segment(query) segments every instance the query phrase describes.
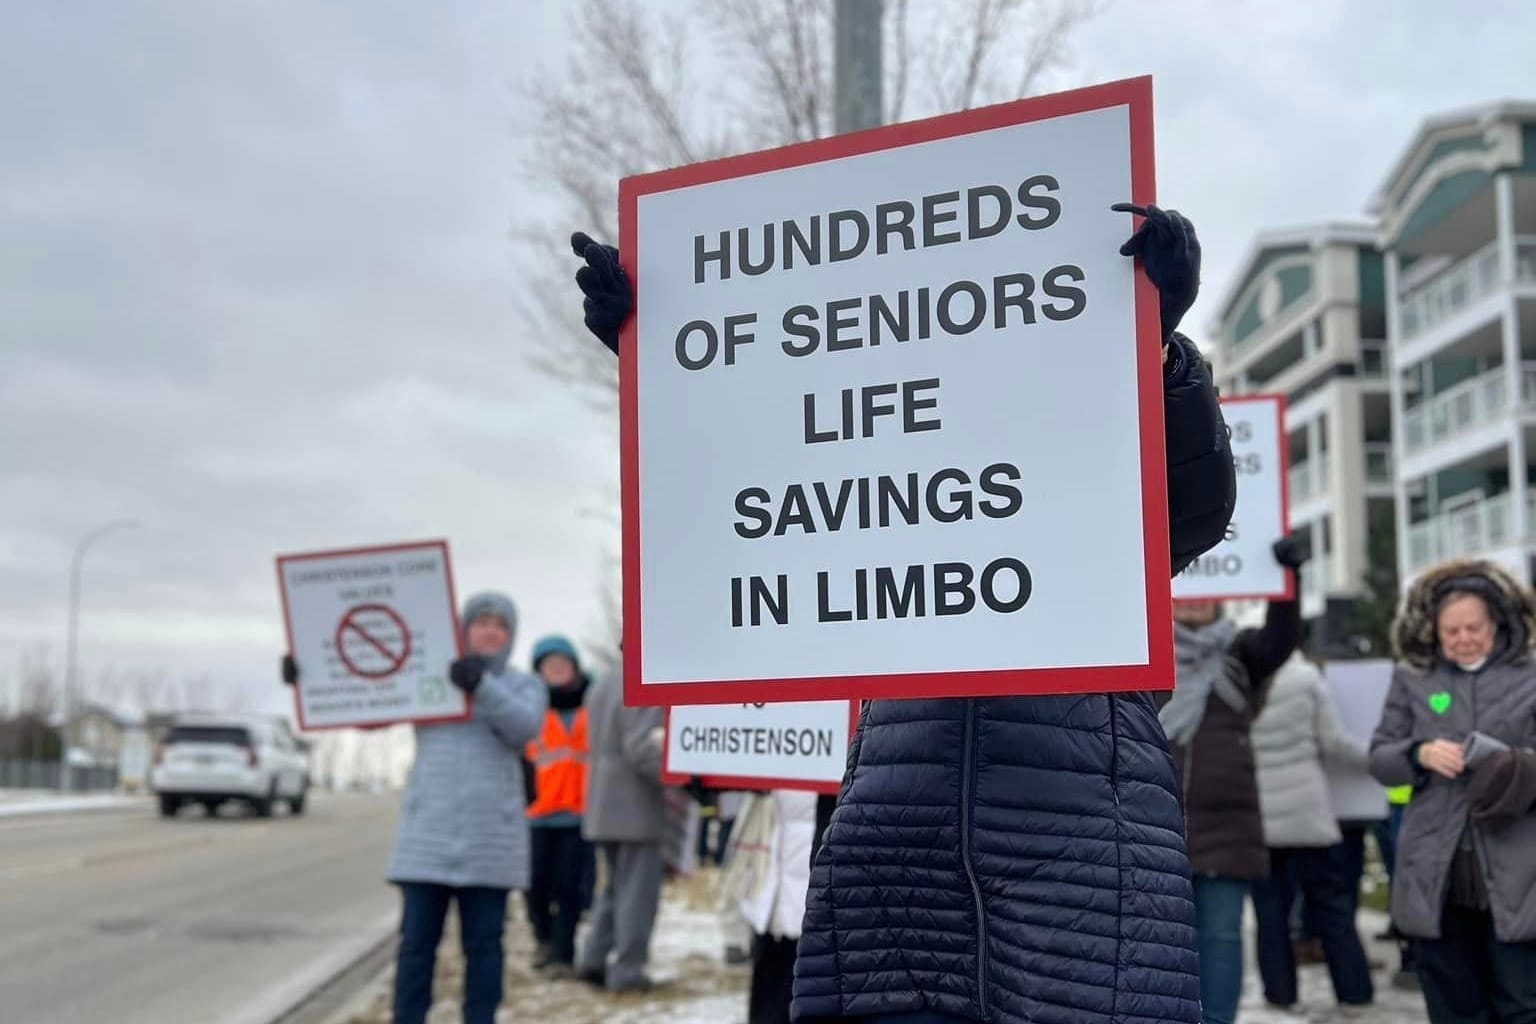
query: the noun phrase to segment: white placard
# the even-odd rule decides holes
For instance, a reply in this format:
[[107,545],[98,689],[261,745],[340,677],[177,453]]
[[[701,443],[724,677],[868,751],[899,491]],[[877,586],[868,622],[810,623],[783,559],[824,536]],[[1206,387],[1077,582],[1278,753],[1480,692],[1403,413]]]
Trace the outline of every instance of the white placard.
[[1226,540],[1193,562],[1173,582],[1174,600],[1290,599],[1294,597],[1294,574],[1279,566],[1272,553],[1274,543],[1289,533],[1286,487],[1286,464],[1283,397],[1264,395],[1222,399],[1221,408],[1228,427],[1237,480],[1237,499]]
[[441,541],[278,557],[278,572],[291,653],[301,670],[297,694],[300,729],[310,729],[463,719],[470,713],[466,696],[448,681],[448,669],[460,651],[447,545]]
[[1171,685],[1166,533],[1155,294],[1118,251],[1137,221],[1109,209],[1151,178],[1149,81],[1138,80],[623,182],[624,251],[635,259],[638,316],[624,340],[626,702],[640,704],[1113,690]]
[[697,775],[713,788],[741,789],[807,788],[836,793],[844,775],[854,722],[852,702],[845,701],[679,706],[668,711],[665,770],[669,779]]
[[[1393,662],[1383,659],[1329,662],[1325,667],[1324,676],[1337,710],[1344,733],[1367,747],[1380,721],[1393,676]],[[1384,787],[1364,770],[1342,768],[1328,763],[1327,772],[1335,815],[1340,820],[1368,821],[1386,819],[1388,810]]]

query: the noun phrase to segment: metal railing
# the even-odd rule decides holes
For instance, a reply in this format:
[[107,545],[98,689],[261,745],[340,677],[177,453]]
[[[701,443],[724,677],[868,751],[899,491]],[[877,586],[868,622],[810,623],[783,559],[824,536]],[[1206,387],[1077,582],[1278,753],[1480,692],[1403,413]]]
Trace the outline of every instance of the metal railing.
[[[1497,239],[1449,267],[1426,283],[1402,296],[1399,303],[1399,324],[1404,338],[1410,338],[1448,319],[1492,292],[1503,283],[1500,265]],[[1518,236],[1516,240],[1515,281],[1536,283],[1536,236]]]
[[1442,561],[1483,553],[1513,543],[1512,498],[1506,493],[1410,525],[1408,529],[1408,564],[1411,572]]
[[[52,790],[60,788],[61,762],[53,760],[0,759],[0,789]],[[75,765],[70,780],[72,790],[94,792],[115,790],[118,784],[118,770],[113,766],[85,766]]]
[[[1499,367],[1464,381],[1404,412],[1402,422],[1403,444],[1409,453],[1494,421],[1510,410],[1508,378],[1504,366]],[[1536,405],[1536,363],[1525,363],[1521,365],[1520,402],[1524,405]]]
[[1326,455],[1317,455],[1293,464],[1289,467],[1288,482],[1288,496],[1291,504],[1299,504],[1326,493],[1328,489],[1328,468]]
[[1391,442],[1366,442],[1364,446],[1365,452],[1365,471],[1367,481],[1371,483],[1392,483],[1394,479],[1394,462]]

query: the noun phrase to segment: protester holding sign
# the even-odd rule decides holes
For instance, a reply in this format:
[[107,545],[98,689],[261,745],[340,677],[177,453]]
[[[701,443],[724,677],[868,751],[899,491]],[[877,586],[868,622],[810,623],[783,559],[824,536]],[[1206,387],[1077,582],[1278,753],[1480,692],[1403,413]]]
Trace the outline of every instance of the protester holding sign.
[[[1300,609],[1295,599],[1270,602],[1263,629],[1241,629],[1223,616],[1219,601],[1186,601],[1174,605],[1177,687],[1158,713],[1171,747],[1182,790],[1190,868],[1194,877],[1194,897],[1200,968],[1200,989],[1204,1024],[1232,1024],[1241,992],[1243,966],[1241,918],[1251,883],[1266,878],[1270,870],[1249,728],[1263,707],[1273,675],[1294,652],[1300,637]],[[1283,539],[1273,545],[1274,558],[1289,572],[1304,562],[1294,541]]]
[[1529,591],[1491,562],[1451,562],[1426,572],[1411,587],[1393,631],[1400,662],[1371,749],[1371,771],[1384,786],[1414,785],[1414,797],[1405,809],[1392,886],[1392,915],[1398,930],[1417,941],[1417,966],[1432,1024],[1536,1021],[1536,750],[1536,672],[1531,649],[1536,639],[1536,605]]
[[[1192,1023],[1201,1019],[1191,895],[1174,770],[1151,695],[1129,694],[871,701],[864,705],[839,803],[814,864],[795,982],[795,1014],[803,1022],[867,1017],[888,1024],[955,1020],[1042,1024],[1151,1020]],[[1197,294],[1200,249],[1191,224],[1172,211],[1126,207],[1145,217],[1121,254],[1138,257],[1160,294],[1171,566],[1174,574],[1222,539],[1235,500],[1234,469],[1208,368],[1192,343],[1174,330]],[[634,302],[618,253],[578,233],[572,245],[587,264],[578,273],[588,327],[613,350]],[[1085,504],[1097,499],[1086,475],[1080,493]],[[1090,381],[1063,381],[1063,387],[1092,387]]]
[[[534,678],[507,668],[517,621],[512,600],[498,593],[483,593],[467,600],[461,617],[465,655],[449,667],[450,683],[469,698],[471,715],[467,721],[416,725],[416,752],[386,877],[401,888],[403,904],[393,1003],[394,1024],[423,1024],[431,1008],[436,957],[450,903],[457,903],[465,968],[463,1015],[464,1024],[492,1024],[501,1001],[504,958],[502,941],[509,890],[527,887],[529,879],[529,836],[523,809],[522,751],[538,730],[547,702],[544,687]],[[282,659],[282,679],[291,686],[299,682],[300,667],[289,654]]]
[[533,966],[555,977],[574,976],[575,936],[583,909],[583,890],[594,853],[580,833],[588,786],[588,713],[583,705],[590,681],[583,675],[574,645],[563,636],[548,636],[535,643],[531,666],[547,685],[549,706],[540,734],[527,745],[524,770],[532,773],[532,792],[527,811],[531,832],[532,860],[531,882],[526,893],[529,918],[536,942]]

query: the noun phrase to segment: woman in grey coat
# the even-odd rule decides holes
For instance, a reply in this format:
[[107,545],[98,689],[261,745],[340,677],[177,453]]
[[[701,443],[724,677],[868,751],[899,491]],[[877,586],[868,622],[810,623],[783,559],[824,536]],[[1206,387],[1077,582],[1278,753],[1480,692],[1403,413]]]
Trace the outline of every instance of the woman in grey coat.
[[1292,1007],[1298,999],[1297,968],[1290,932],[1290,917],[1299,891],[1320,937],[1336,997],[1342,1005],[1365,1005],[1375,997],[1369,964],[1355,925],[1356,881],[1347,868],[1342,832],[1334,813],[1324,762],[1363,771],[1368,761],[1365,747],[1345,734],[1321,672],[1298,652],[1276,673],[1266,705],[1251,729],[1265,839],[1270,858],[1270,877],[1253,885],[1252,896],[1257,922],[1258,964],[1267,1001],[1275,1006]]
[[1454,562],[1433,569],[1417,581],[1406,598],[1393,632],[1400,662],[1371,749],[1371,773],[1386,786],[1414,785],[1398,844],[1392,892],[1393,919],[1400,932],[1417,940],[1419,972],[1432,1024],[1536,1023],[1536,706],[1536,669],[1530,659],[1536,616],[1530,593],[1501,569],[1488,562]]
[[431,1006],[435,958],[450,900],[457,904],[466,970],[463,1013],[464,1024],[492,1024],[501,999],[504,958],[502,941],[509,890],[528,887],[529,841],[521,758],[526,745],[539,730],[547,705],[547,688],[535,677],[507,668],[516,625],[515,606],[506,596],[488,592],[468,599],[461,618],[466,656],[450,666],[450,681],[471,697],[472,718],[462,722],[416,726],[416,756],[408,782],[387,876],[401,888],[403,907],[394,997],[394,1024],[422,1024]]

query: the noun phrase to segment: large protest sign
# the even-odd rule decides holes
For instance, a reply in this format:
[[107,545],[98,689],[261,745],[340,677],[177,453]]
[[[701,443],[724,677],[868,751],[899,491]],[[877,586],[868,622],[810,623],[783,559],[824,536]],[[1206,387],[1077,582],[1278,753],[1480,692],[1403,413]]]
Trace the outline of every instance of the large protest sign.
[[[1325,668],[1325,679],[1338,712],[1342,732],[1366,748],[1380,722],[1391,683],[1394,667],[1391,661],[1383,659],[1329,662]],[[1383,787],[1364,770],[1346,767],[1330,762],[1326,766],[1335,818],[1345,821],[1381,820],[1387,817],[1388,807]]]
[[663,779],[678,785],[692,775],[711,788],[731,790],[800,789],[836,794],[846,769],[848,749],[856,724],[857,702],[845,701],[806,702],[681,706],[668,709]]
[[467,697],[447,680],[448,667],[461,653],[447,543],[437,541],[283,556],[276,560],[289,648],[301,672],[295,695],[302,729],[381,725],[402,722],[462,720],[470,715]]
[[1172,664],[1158,311],[1155,290],[1117,250],[1136,226],[1113,202],[1153,200],[1150,79],[1138,79],[628,179],[621,183],[621,246],[637,288],[637,313],[621,336],[626,702],[671,705],[864,697],[1103,691],[1171,686]]
[[1279,565],[1271,552],[1275,542],[1289,533],[1287,481],[1288,457],[1284,425],[1285,403],[1281,396],[1265,395],[1222,399],[1221,404],[1229,435],[1237,477],[1237,502],[1224,542],[1194,561],[1173,581],[1174,600],[1292,599],[1295,595],[1295,575]]

